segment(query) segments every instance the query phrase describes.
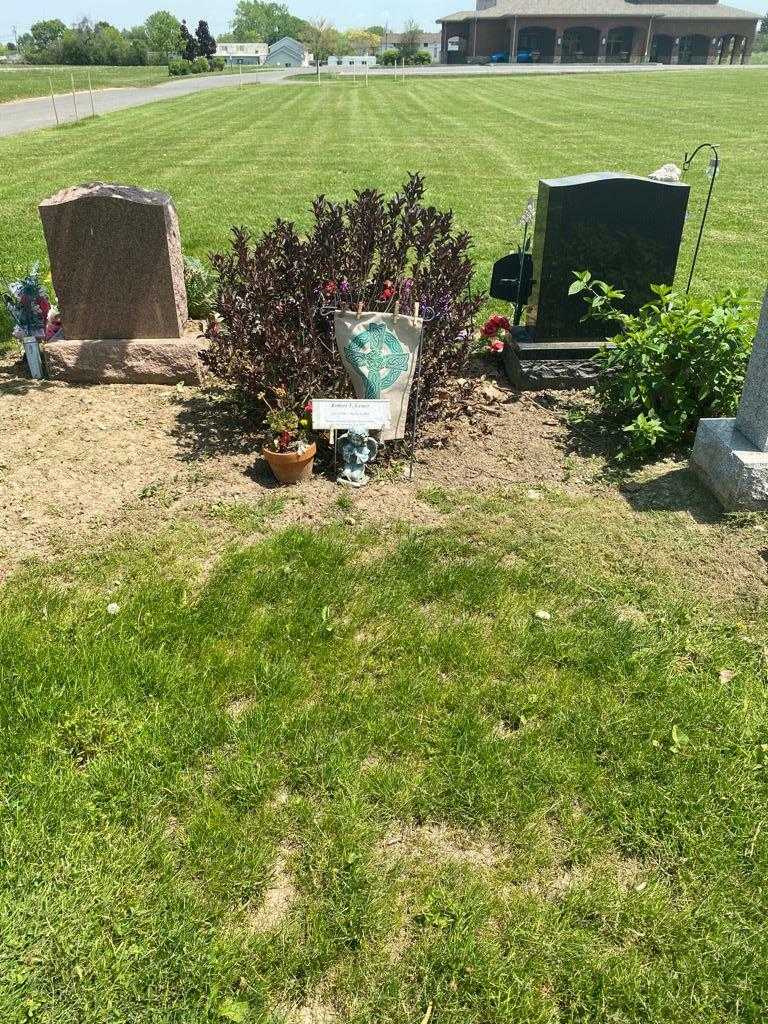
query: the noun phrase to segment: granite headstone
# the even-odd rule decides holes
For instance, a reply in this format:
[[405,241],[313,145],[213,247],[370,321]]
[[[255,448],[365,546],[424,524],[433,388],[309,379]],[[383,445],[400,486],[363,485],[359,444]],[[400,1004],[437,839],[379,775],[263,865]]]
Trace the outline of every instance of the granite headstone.
[[627,293],[621,308],[630,313],[652,298],[650,285],[673,283],[689,194],[688,184],[661,182],[623,173],[601,172],[540,181],[533,246],[533,285],[526,324],[533,328],[536,343],[563,342],[605,337],[605,324],[583,320],[586,308],[581,296],[567,296],[575,271],[589,270],[595,278],[603,280]]
[[65,339],[154,339],[181,338],[188,318],[183,262],[177,216],[169,194],[121,185],[94,183],[66,189],[41,203],[39,209],[46,239],[54,286],[59,302]]
[[768,510],[768,290],[766,292],[736,418],[704,418],[699,422],[691,459],[692,469],[715,494],[723,507],[729,510]]

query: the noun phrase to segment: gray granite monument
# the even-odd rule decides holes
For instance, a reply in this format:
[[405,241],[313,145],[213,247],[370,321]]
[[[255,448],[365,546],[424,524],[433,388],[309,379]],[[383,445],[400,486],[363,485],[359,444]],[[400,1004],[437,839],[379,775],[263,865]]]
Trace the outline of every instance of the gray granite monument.
[[713,492],[726,510],[768,510],[768,291],[766,291],[740,403],[735,418],[707,418],[700,420],[691,459],[691,468]]
[[168,383],[199,378],[197,331],[189,332],[184,270],[177,215],[169,194],[127,186],[99,182],[68,188],[41,202],[39,207],[63,326],[63,339],[47,343],[43,349],[49,376],[75,381]]

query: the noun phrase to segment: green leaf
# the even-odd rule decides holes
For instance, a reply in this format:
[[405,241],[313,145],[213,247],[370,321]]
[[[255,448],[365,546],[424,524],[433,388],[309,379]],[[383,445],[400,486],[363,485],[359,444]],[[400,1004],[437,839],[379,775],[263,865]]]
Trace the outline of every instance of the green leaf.
[[672,732],[672,739],[674,744],[679,747],[686,745],[690,742],[689,737],[679,729],[677,725],[673,725]]
[[249,1004],[245,1001],[229,998],[224,1000],[218,1010],[219,1016],[226,1020],[233,1022],[233,1024],[243,1024],[247,1021],[250,1009]]
[[570,286],[568,290],[568,295],[575,295],[585,290],[587,284],[582,280],[575,280]]

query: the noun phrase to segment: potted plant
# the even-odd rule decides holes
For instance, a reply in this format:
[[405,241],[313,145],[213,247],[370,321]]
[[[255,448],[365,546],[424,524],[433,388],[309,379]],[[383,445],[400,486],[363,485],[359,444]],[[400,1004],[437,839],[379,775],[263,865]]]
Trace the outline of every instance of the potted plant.
[[36,379],[43,379],[43,370],[40,346],[40,339],[45,336],[48,317],[51,307],[47,293],[40,280],[39,263],[34,263],[30,269],[28,274],[19,280],[8,284],[5,304],[15,325],[13,333],[21,342],[31,376]]
[[[291,410],[278,409],[269,411],[266,420],[271,435],[261,452],[279,483],[292,484],[307,479],[312,475],[316,444],[308,439],[307,432],[309,421],[305,416],[301,418]],[[307,406],[304,411],[309,412],[311,407]]]

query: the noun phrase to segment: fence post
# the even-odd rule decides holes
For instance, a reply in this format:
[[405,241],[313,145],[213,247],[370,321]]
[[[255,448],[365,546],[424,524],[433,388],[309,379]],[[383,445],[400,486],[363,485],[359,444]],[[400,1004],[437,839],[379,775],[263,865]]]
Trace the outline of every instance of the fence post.
[[52,79],[49,75],[49,82],[52,104],[57,128],[59,125],[59,120],[54,97],[54,93]]
[[76,102],[75,90],[74,79],[74,75],[75,74],[71,73],[71,87],[73,102],[75,118],[76,122],[79,122],[79,117]]

